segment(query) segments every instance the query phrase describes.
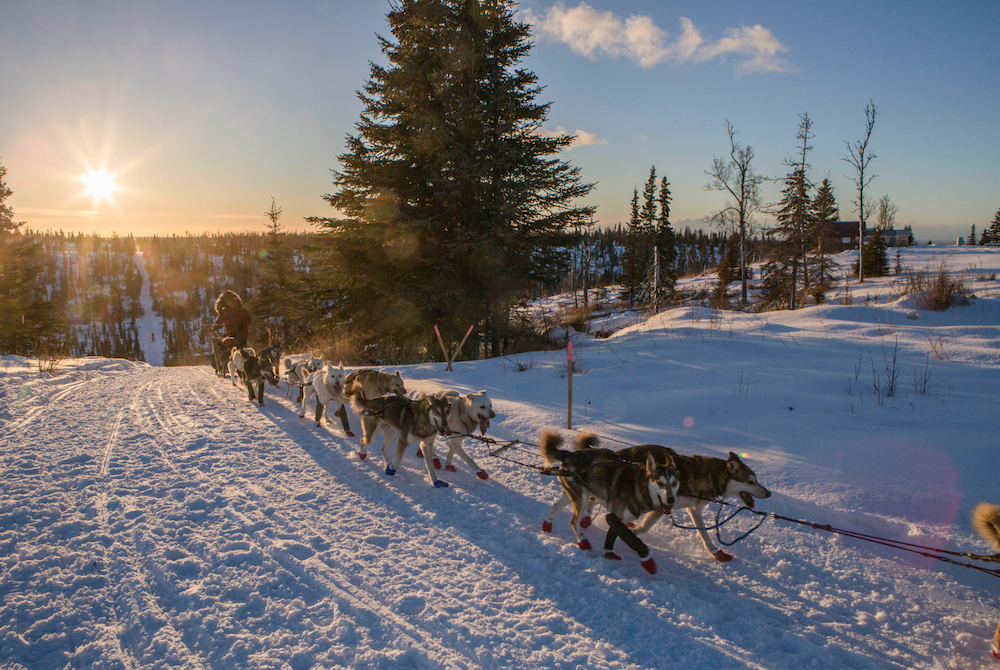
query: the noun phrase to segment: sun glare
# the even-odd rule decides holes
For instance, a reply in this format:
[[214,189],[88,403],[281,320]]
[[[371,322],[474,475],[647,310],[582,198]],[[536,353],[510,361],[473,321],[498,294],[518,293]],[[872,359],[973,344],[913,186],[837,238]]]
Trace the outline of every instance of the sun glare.
[[115,182],[115,175],[107,173],[102,167],[99,171],[91,170],[87,173],[80,176],[81,181],[85,187],[85,193],[93,196],[95,204],[105,200],[110,201],[114,192],[119,188]]

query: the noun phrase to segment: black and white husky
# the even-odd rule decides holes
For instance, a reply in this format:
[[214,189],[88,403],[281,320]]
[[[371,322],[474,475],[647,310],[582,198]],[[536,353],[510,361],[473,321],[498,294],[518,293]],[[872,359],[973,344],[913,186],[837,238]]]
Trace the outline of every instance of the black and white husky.
[[[590,458],[578,463],[574,458],[575,451],[561,450],[562,436],[552,431],[545,431],[540,438],[541,451],[547,465],[561,465],[563,472],[558,479],[573,506],[573,525],[581,549],[590,549],[590,543],[577,524],[581,511],[587,507],[590,495],[603,502],[608,511],[605,518],[609,526],[605,541],[605,558],[621,559],[614,551],[614,544],[619,537],[640,556],[642,567],[651,574],[656,573],[656,565],[647,546],[636,535],[649,529],[642,523],[634,532],[625,523],[644,517],[644,523],[651,512],[670,513],[679,484],[672,462],[669,458],[660,460],[649,453],[642,465],[619,458]],[[594,446],[597,442],[596,436],[583,434],[577,440]]]
[[265,381],[269,381],[272,385],[276,386],[276,379],[268,363],[263,361],[249,348],[244,348],[238,352],[242,362],[242,376],[251,401],[256,399],[259,405],[263,406],[264,390]]
[[336,366],[329,362],[325,367],[311,374],[303,387],[304,391],[299,417],[303,418],[305,414],[305,407],[311,397],[315,394],[317,401],[315,416],[315,426],[319,428],[325,407],[327,414],[327,423],[331,423],[330,416],[330,409],[335,406],[334,414],[340,417],[346,435],[350,437],[355,436],[350,427],[344,403],[344,396],[345,372],[342,362]]
[[[447,483],[437,478],[432,458],[433,452],[430,446],[437,435],[444,435],[451,407],[447,399],[426,395],[416,399],[391,395],[368,400],[360,392],[351,397],[352,408],[362,416],[363,435],[359,457],[363,460],[367,455],[367,448],[379,431],[383,436],[382,456],[386,466],[385,475],[394,475],[399,466],[406,448],[411,442],[420,442],[421,448],[429,479],[436,488],[447,487]],[[389,459],[388,448],[393,441],[398,441],[394,458]]]

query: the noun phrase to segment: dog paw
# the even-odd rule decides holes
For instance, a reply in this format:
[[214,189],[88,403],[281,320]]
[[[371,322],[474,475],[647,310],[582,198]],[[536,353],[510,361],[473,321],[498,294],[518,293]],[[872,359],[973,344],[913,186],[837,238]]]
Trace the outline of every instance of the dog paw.
[[616,554],[615,552],[611,551],[606,551],[605,555],[604,553],[604,558],[614,560],[621,560],[621,557]]
[[385,474],[388,476],[394,476],[396,473],[395,469],[391,466],[387,466],[385,470]]
[[727,562],[732,560],[733,556],[719,549],[713,555],[718,561],[723,562]]
[[441,463],[439,458],[435,457],[433,460],[433,465],[436,470],[440,470],[441,468]]
[[418,449],[416,453],[416,457],[418,458],[422,458],[423,456],[423,454],[422,449]]
[[[457,468],[452,464],[448,464],[445,466],[445,470],[451,472],[457,472]],[[440,469],[438,465],[434,466],[439,469]]]
[[656,574],[657,568],[654,559],[651,557],[641,562],[641,566],[651,575]]
[[592,547],[588,539],[584,538],[579,541],[578,545],[579,549],[584,550],[590,550]]
[[435,480],[433,484],[435,488],[445,488],[449,486],[450,485],[446,482],[442,480]]
[[352,431],[348,431],[345,433],[347,437],[355,437],[355,435]]
[[300,419],[304,418],[304,414],[300,414],[299,417]]
[[367,453],[365,452],[358,452],[359,458],[361,460],[365,460],[367,456]]
[[480,470],[476,472],[477,478],[478,477],[483,480],[487,480],[489,476],[487,472],[486,471],[481,469],[482,470]]
[[592,519],[588,514],[580,518],[579,524],[581,528],[588,528],[592,523]]
[[321,422],[316,422],[314,426],[318,428],[322,426]]
[[341,412],[339,409],[334,412],[334,416],[339,417],[341,416]]
[[553,529],[552,522],[547,520],[542,522],[542,529],[543,531],[548,533],[552,532],[552,527]]

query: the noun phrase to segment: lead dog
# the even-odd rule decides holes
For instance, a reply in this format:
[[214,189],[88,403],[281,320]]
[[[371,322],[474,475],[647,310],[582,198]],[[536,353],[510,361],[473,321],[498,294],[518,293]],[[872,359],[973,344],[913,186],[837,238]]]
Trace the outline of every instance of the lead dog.
[[[627,461],[640,462],[650,453],[657,459],[664,457],[672,459],[678,472],[680,485],[674,509],[686,509],[706,548],[717,560],[724,562],[732,560],[731,555],[715,547],[706,530],[702,514],[702,509],[716,498],[739,497],[747,507],[754,509],[754,498],[767,499],[772,493],[758,483],[755,473],[734,453],[730,451],[728,459],[703,456],[685,456],[677,454],[673,449],[657,445],[640,445],[622,450],[618,454]],[[646,526],[650,527],[662,516],[662,512],[653,511]]]
[[407,393],[399,371],[392,375],[388,373],[367,368],[351,372],[346,378],[344,396],[353,396],[359,394],[365,399],[369,400],[391,394],[401,397]]
[[265,380],[269,381],[276,386],[273,375],[266,364],[262,365],[260,358],[254,354],[252,349],[245,348],[237,352],[242,360],[242,376],[251,401],[256,399],[259,405],[263,407],[264,387]]
[[[649,529],[647,524],[651,512],[670,513],[679,484],[672,462],[668,457],[662,460],[649,453],[643,466],[618,458],[590,458],[578,463],[574,462],[574,452],[559,449],[563,438],[555,432],[545,431],[540,438],[541,451],[547,465],[560,464],[565,472],[560,478],[560,483],[573,505],[573,525],[581,549],[590,549],[590,543],[576,524],[591,494],[607,506],[606,519],[609,527],[604,546],[606,558],[621,560],[613,550],[618,536],[639,555],[643,569],[653,575],[656,571],[655,560],[649,556],[649,549],[636,535]],[[585,441],[592,446],[598,442],[596,436],[584,434],[578,438],[578,442]],[[642,524],[634,532],[624,524],[644,516]]]
[[[381,432],[383,436],[382,454],[386,467],[385,473],[390,476],[395,475],[405,450],[411,441],[420,441],[428,476],[436,488],[448,487],[448,483],[437,479],[432,459],[433,450],[429,447],[437,435],[445,433],[450,407],[447,399],[426,395],[416,400],[403,396],[385,396],[369,400],[358,392],[351,398],[352,408],[362,416],[363,437],[359,455],[362,460],[367,456],[367,447],[373,440],[376,432]],[[393,440],[398,440],[395,456],[391,461],[388,455],[388,447]]]
[[338,408],[334,414],[340,417],[345,433],[349,437],[355,436],[350,427],[345,406],[343,393],[345,381],[345,372],[342,362],[335,367],[329,362],[324,368],[311,374],[303,387],[304,391],[299,417],[304,418],[306,404],[312,395],[316,395],[317,402],[315,417],[315,427],[320,427],[323,413],[325,407],[327,412],[327,423],[331,423],[329,411],[331,403]]
[[[488,473],[477,464],[465,451],[462,446],[463,439],[477,428],[485,435],[491,420],[496,417],[490,398],[485,390],[461,396],[456,390],[437,392],[433,396],[447,399],[451,407],[447,423],[449,448],[445,463],[445,471],[455,472],[457,468],[451,463],[455,454],[472,468],[480,479],[488,480]],[[433,454],[433,443],[431,447],[435,468],[440,468],[440,460]]]

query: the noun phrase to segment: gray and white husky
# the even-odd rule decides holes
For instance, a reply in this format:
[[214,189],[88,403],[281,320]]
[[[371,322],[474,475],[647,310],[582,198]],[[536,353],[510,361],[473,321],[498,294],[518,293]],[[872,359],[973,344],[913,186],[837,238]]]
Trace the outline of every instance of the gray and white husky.
[[286,379],[289,386],[298,385],[298,394],[295,402],[301,403],[303,401],[304,389],[305,384],[312,373],[322,368],[324,364],[324,359],[322,353],[317,357],[314,353],[309,359],[296,362],[290,357],[284,358],[284,366],[286,374]]
[[[649,529],[645,524],[651,512],[670,513],[679,484],[671,459],[655,457],[650,452],[642,465],[616,457],[591,457],[577,462],[573,456],[581,451],[569,451],[561,449],[562,437],[553,431],[545,431],[540,438],[541,451],[547,465],[561,465],[563,472],[559,477],[560,484],[573,505],[573,526],[581,549],[590,549],[590,543],[576,523],[592,495],[607,507],[606,520],[609,526],[605,541],[605,558],[621,559],[613,550],[618,536],[640,556],[642,568],[655,575],[656,565],[647,547],[636,534]],[[577,439],[578,444],[597,445],[597,436],[582,434]],[[644,523],[634,531],[626,526],[627,522],[639,519],[644,516]]]
[[[718,560],[724,562],[732,560],[732,556],[714,545],[707,532],[702,514],[703,508],[716,498],[738,497],[748,508],[755,508],[755,498],[765,499],[771,496],[770,491],[758,483],[755,473],[734,453],[730,451],[728,459],[704,456],[685,456],[677,454],[673,449],[657,445],[640,445],[617,452],[623,459],[634,462],[640,462],[651,453],[655,458],[668,457],[672,460],[678,473],[680,486],[673,509],[686,509],[706,548]],[[650,515],[648,529],[663,513],[654,511]]]
[[[376,432],[381,432],[383,436],[382,454],[386,466],[385,475],[394,475],[399,466],[406,448],[412,442],[420,442],[429,479],[436,488],[447,487],[447,482],[437,479],[432,459],[433,451],[430,446],[437,435],[445,434],[450,408],[449,402],[445,399],[427,395],[414,399],[392,395],[368,400],[360,392],[351,397],[352,408],[362,416],[363,435],[359,457],[363,460],[367,455],[367,448],[374,438]],[[394,458],[390,460],[388,453],[389,443],[397,440],[397,448]]]
[[304,391],[299,417],[303,418],[305,414],[305,407],[310,398],[315,394],[317,401],[315,416],[315,426],[319,428],[325,407],[327,414],[327,423],[331,423],[330,414],[331,407],[335,407],[334,415],[340,417],[346,435],[350,437],[355,436],[350,427],[344,404],[345,400],[343,394],[345,379],[345,372],[342,362],[335,366],[329,362],[325,367],[311,374],[303,387]]
[[[462,445],[465,436],[472,434],[477,427],[484,435],[490,425],[490,421],[496,417],[490,398],[485,390],[461,396],[456,390],[436,392],[433,396],[447,399],[451,405],[447,427],[449,450],[445,463],[445,471],[455,472],[457,468],[451,463],[455,454],[470,467],[480,479],[488,480],[488,473],[483,469],[467,454]],[[440,468],[440,461],[432,451],[433,460],[435,468]]]

